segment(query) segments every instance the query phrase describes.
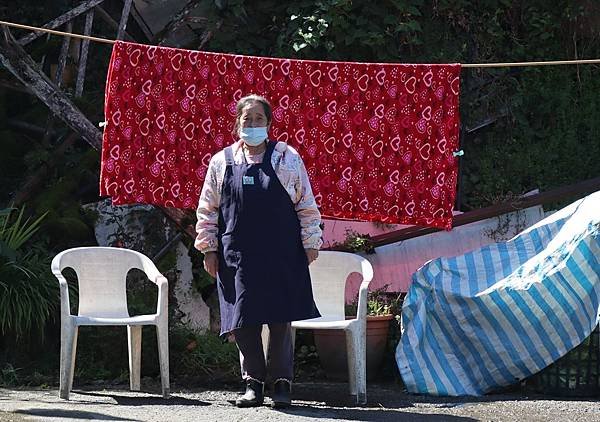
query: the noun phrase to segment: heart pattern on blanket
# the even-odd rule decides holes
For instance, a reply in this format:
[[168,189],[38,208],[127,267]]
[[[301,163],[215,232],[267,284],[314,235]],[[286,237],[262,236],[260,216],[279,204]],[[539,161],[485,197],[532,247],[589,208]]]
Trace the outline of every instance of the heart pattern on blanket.
[[296,60],[212,53],[130,43],[118,41],[113,48],[105,101],[108,124],[104,131],[100,188],[103,195],[111,195],[116,205],[143,201],[182,208],[195,208],[210,159],[216,152],[235,141],[232,134],[237,102],[244,95],[255,93],[266,96],[273,106],[273,119],[270,133],[274,139],[288,143],[298,151],[307,169],[322,215],[356,220],[425,225],[450,228],[456,186],[458,161],[451,155],[458,147],[460,65],[417,65]]

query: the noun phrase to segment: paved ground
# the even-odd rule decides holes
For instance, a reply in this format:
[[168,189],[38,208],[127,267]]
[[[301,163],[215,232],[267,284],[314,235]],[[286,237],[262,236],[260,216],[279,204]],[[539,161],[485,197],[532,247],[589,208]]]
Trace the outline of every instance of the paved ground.
[[395,384],[370,384],[368,391],[369,405],[356,407],[346,394],[346,383],[299,383],[294,386],[295,406],[285,411],[273,411],[267,406],[250,409],[238,409],[229,402],[237,396],[237,391],[199,389],[176,391],[169,400],[163,400],[154,392],[133,393],[120,388],[84,390],[74,390],[69,401],[59,400],[57,390],[24,389],[12,390],[0,389],[0,421],[66,421],[89,420],[112,421],[158,421],[162,422],[213,421],[225,422],[234,421],[338,421],[349,420],[372,421],[459,421],[481,420],[490,421],[548,421],[561,420],[584,421],[600,421],[600,398],[575,400],[507,394],[492,395],[481,398],[437,398],[403,394]]

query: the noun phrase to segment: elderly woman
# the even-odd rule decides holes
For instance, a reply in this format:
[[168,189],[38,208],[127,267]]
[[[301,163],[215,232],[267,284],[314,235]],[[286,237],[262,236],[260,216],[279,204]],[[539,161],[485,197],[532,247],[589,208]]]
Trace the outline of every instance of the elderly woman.
[[[239,100],[233,133],[238,141],[214,155],[210,162],[197,209],[197,237],[195,245],[204,255],[204,267],[209,274],[217,279],[221,318],[221,335],[233,333],[240,352],[242,376],[246,383],[246,393],[235,401],[238,407],[262,406],[264,395],[264,384],[268,373],[274,381],[272,398],[274,407],[284,407],[291,404],[290,392],[293,375],[293,340],[291,336],[291,321],[314,318],[320,316],[313,299],[308,265],[317,258],[321,243],[320,214],[317,208],[305,167],[298,153],[284,142],[270,141],[268,135],[272,116],[271,107],[265,98],[255,95],[249,95]],[[265,362],[261,334],[263,324],[268,324],[270,333],[268,366]]]

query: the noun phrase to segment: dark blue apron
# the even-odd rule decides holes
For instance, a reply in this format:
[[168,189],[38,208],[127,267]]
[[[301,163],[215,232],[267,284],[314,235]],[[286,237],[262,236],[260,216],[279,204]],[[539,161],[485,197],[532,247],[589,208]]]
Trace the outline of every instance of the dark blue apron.
[[217,281],[221,316],[221,335],[246,325],[287,322],[313,318],[320,316],[313,299],[308,263],[301,239],[300,224],[291,198],[280,182],[271,164],[271,158],[276,142],[269,141],[261,164],[248,164],[245,158],[243,164],[234,164],[232,146],[224,150],[226,162],[219,212],[218,232],[219,246],[219,265]]

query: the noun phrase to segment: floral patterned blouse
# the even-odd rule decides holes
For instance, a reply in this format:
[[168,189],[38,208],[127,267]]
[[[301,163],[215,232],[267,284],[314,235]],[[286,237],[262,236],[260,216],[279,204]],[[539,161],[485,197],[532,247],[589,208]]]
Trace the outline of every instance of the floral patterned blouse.
[[[283,142],[278,142],[272,154],[271,163],[280,182],[289,195],[295,207],[301,225],[301,238],[305,249],[319,249],[322,243],[321,218],[310,184],[305,166],[301,158],[295,149]],[[224,151],[220,151],[211,158],[197,208],[197,218],[195,247],[204,253],[218,250],[218,242],[217,238],[219,209],[223,181],[226,167]],[[239,164],[244,162],[244,153],[249,164],[261,163],[265,152],[255,155],[248,155],[242,147],[243,141],[237,141],[233,145],[234,163]]]

